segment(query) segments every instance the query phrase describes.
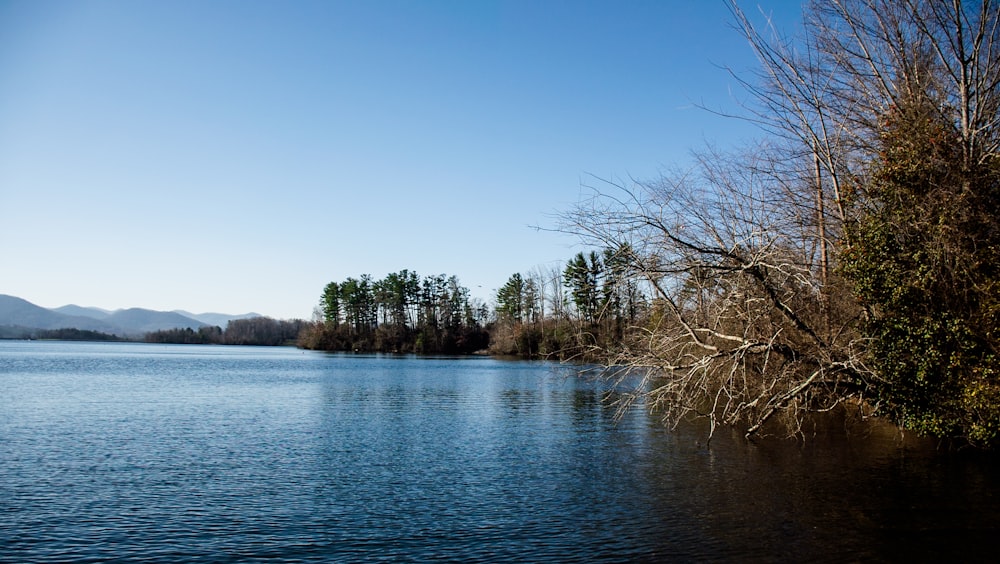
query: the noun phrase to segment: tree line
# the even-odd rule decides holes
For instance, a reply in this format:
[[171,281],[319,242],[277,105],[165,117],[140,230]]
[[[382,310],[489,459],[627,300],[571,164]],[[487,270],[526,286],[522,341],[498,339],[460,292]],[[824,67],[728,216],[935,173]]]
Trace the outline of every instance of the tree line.
[[301,333],[309,324],[304,320],[278,320],[267,317],[254,317],[246,319],[237,319],[229,321],[225,329],[215,326],[203,326],[195,330],[191,328],[182,328],[149,332],[144,337],[144,341],[150,343],[241,345],[275,346],[297,344]]
[[636,323],[649,307],[648,296],[636,282],[625,276],[627,265],[624,259],[629,251],[628,246],[578,253],[561,268],[539,268],[528,274],[514,273],[496,293],[495,317],[490,327],[491,341],[490,349],[493,354],[584,360],[600,359],[594,353],[621,341],[628,327]]
[[470,293],[455,276],[437,275],[422,277],[415,272],[405,269],[376,280],[367,274],[327,284],[323,290],[317,312],[318,320],[303,333],[299,344],[305,348],[325,350],[455,354],[476,352],[487,349],[489,338],[486,328],[490,315],[488,306],[470,297]]
[[623,249],[608,249],[601,252],[579,253],[568,262],[564,269],[538,270],[531,275],[514,274],[496,293],[492,305],[473,299],[455,276],[436,275],[422,278],[414,272],[405,269],[375,281],[369,274],[326,284],[316,310],[316,321],[303,332],[300,345],[306,348],[343,351],[464,354],[481,353],[528,358],[595,359],[590,350],[597,342],[608,344],[621,338],[627,326],[636,320],[647,301],[638,286],[624,277]]
[[20,338],[25,338],[45,340],[82,341],[101,342],[105,341],[112,342],[126,341],[126,339],[113,334],[90,330],[83,330],[75,328],[60,328],[58,329],[25,331]]

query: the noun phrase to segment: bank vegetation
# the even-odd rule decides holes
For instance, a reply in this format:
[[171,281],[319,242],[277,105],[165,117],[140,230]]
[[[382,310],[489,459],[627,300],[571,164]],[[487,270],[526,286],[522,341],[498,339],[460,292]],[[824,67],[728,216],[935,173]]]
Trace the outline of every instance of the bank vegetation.
[[694,168],[649,181],[594,181],[591,197],[563,216],[562,228],[595,247],[615,249],[620,282],[649,296],[644,316],[626,328],[624,338],[597,344],[609,368],[605,376],[628,387],[623,405],[640,401],[672,423],[691,416],[740,427],[750,436],[764,429],[796,434],[810,413],[841,409],[888,418],[906,428],[985,447],[996,445],[1000,431],[1000,386],[997,357],[1000,323],[1000,162],[997,158],[1000,97],[1000,20],[996,1],[830,0],[807,5],[802,36],[786,40],[773,29],[758,27],[736,4],[730,5],[736,22],[762,64],[759,75],[740,79],[751,97],[746,110],[763,132],[761,140],[737,152],[704,151]]

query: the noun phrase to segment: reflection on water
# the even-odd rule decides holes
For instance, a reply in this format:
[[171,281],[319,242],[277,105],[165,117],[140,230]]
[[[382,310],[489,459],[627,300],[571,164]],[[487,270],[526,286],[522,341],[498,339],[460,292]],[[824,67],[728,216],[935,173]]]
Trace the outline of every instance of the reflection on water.
[[570,368],[538,362],[321,354],[285,349],[0,342],[0,561],[258,561],[456,560],[461,561],[814,561],[991,560],[1000,514],[995,458],[935,452],[933,442],[904,440],[891,429],[879,428],[863,440],[829,432],[802,444],[775,440],[752,443],[720,430],[708,448],[701,443],[705,430],[690,425],[671,433],[640,408],[616,423],[599,385],[567,376]]

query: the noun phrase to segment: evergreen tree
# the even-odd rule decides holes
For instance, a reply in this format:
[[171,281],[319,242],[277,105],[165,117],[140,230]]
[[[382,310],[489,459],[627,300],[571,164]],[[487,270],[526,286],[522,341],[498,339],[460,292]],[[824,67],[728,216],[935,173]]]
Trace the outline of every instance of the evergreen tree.
[[586,255],[581,252],[569,261],[564,271],[564,281],[569,288],[572,299],[582,320],[588,323],[592,323],[596,320],[601,308],[601,285],[600,280],[603,273],[603,264],[597,252],[593,251]]
[[498,291],[497,296],[497,312],[502,318],[521,323],[524,299],[525,281],[520,273],[515,273],[508,280]]
[[341,312],[340,302],[341,296],[341,290],[339,285],[335,282],[330,282],[324,289],[321,299],[321,309],[325,323],[335,326],[339,325]]

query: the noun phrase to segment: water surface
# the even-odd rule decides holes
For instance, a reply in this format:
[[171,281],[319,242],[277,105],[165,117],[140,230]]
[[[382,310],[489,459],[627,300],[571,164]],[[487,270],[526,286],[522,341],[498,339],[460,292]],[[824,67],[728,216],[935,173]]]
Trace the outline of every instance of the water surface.
[[999,480],[993,458],[942,453],[883,429],[862,440],[819,437],[803,445],[780,441],[753,443],[723,432],[706,448],[701,430],[690,426],[670,433],[640,409],[615,422],[600,384],[573,377],[573,369],[555,364],[474,358],[433,358],[327,354],[280,348],[0,341],[0,562],[191,561],[195,562],[412,561],[811,561],[990,560],[1000,527]]

